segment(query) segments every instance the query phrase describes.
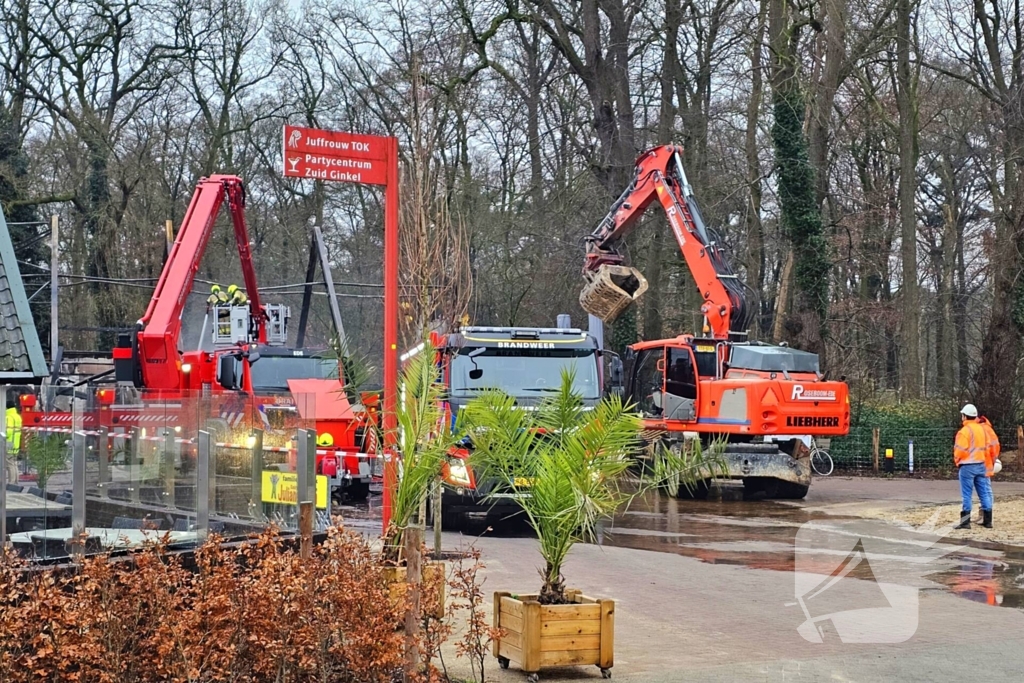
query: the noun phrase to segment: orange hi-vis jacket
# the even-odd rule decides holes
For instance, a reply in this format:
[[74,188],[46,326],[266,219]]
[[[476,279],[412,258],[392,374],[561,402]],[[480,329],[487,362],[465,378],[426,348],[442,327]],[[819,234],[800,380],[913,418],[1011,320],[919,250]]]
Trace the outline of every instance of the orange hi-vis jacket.
[[954,448],[954,462],[956,466],[971,464],[987,464],[989,448],[989,438],[984,426],[975,419],[964,420],[962,428],[957,432]]
[[986,433],[988,444],[986,456],[986,474],[989,478],[993,476],[994,465],[1000,454],[1001,446],[992,426],[986,417],[978,417],[978,423],[981,424]]

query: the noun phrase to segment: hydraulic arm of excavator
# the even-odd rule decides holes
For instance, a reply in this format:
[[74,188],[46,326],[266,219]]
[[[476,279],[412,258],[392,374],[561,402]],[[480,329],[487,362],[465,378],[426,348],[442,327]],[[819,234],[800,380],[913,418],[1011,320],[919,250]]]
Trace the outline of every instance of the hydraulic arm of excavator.
[[657,199],[664,209],[683,256],[703,298],[701,310],[712,335],[720,339],[742,339],[746,334],[752,313],[747,300],[748,288],[733,272],[717,236],[705,226],[683,168],[680,146],[659,146],[647,151],[637,159],[633,180],[587,240],[588,246],[583,272],[588,282],[579,299],[584,310],[610,322],[647,289],[646,281],[637,270],[622,266],[623,257],[619,250],[622,241],[636,226],[648,206]]
[[153,389],[175,389],[180,386],[181,354],[179,347],[182,314],[221,205],[226,197],[229,206],[247,294],[257,339],[266,342],[265,315],[261,306],[244,215],[245,191],[240,177],[225,175],[213,175],[199,182],[144,316],[138,321],[133,350],[142,386]]

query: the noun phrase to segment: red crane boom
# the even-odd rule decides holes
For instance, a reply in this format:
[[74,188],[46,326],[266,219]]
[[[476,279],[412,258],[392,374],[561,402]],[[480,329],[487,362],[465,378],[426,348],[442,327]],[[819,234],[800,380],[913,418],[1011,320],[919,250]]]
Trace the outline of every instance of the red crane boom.
[[178,389],[181,385],[180,377],[182,358],[179,343],[183,310],[222,204],[226,197],[231,216],[252,318],[260,343],[266,342],[265,314],[261,306],[244,214],[245,192],[241,178],[229,175],[213,175],[199,181],[196,189],[146,312],[137,324],[138,369],[144,386],[153,389]]

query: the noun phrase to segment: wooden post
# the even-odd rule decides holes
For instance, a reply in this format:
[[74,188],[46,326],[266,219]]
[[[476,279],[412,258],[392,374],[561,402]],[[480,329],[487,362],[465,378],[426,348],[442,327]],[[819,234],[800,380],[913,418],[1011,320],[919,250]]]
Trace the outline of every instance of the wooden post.
[[299,504],[300,557],[303,560],[308,560],[311,556],[314,503],[310,501],[304,501]]
[[878,475],[879,469],[880,429],[881,428],[875,427],[872,431],[873,464],[873,472]]
[[407,596],[405,622],[405,667],[403,681],[409,683],[418,680],[420,660],[418,645],[419,628],[421,619],[420,611],[422,528],[416,524],[406,528],[404,535],[406,564]]
[[438,561],[442,559],[442,486],[441,481],[436,481],[434,485],[432,508],[434,549],[434,559]]
[[1024,426],[1018,425],[1017,428],[1017,463],[1019,471],[1024,472]]
[[541,636],[541,619],[540,615],[541,605],[535,600],[523,602],[522,643],[522,659],[521,666],[522,670],[528,673],[534,673],[540,670],[541,663],[539,660],[541,652],[540,644]]
[[[512,593],[505,591],[495,591],[493,598],[493,615],[492,622],[495,630],[499,630],[501,626],[500,620],[501,604],[502,597],[510,597]],[[501,636],[492,639],[492,652],[494,657],[498,657],[500,653]]]
[[600,641],[600,661],[598,665],[602,670],[610,669],[614,663],[614,606],[615,604],[613,600],[602,599],[598,601],[601,612]]

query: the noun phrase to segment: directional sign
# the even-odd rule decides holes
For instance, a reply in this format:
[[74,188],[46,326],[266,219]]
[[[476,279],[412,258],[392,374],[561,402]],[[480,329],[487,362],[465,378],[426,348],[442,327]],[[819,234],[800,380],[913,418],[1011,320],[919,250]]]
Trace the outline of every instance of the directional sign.
[[[382,425],[385,438],[385,451],[392,452],[395,446],[398,362],[398,320],[399,296],[398,292],[399,248],[398,223],[399,201],[398,145],[395,137],[371,136],[285,125],[283,129],[283,172],[286,177],[305,178],[379,185],[385,186],[384,235],[384,358],[383,366],[384,384]],[[398,479],[395,458],[385,459],[382,511],[382,528],[386,531],[389,527],[393,495]]]
[[387,181],[387,138],[285,125],[284,129],[283,142],[284,173],[285,177],[310,178],[334,181],[384,185]]

